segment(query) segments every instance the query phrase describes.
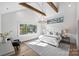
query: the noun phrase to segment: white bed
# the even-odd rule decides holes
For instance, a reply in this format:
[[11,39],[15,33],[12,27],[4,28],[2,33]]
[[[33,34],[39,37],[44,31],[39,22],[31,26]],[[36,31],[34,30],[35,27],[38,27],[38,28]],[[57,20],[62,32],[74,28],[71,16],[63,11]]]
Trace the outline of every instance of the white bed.
[[[55,46],[58,46],[59,43],[59,41],[57,41],[54,37],[52,42],[52,38],[51,39],[48,37],[46,38],[46,37],[44,37],[44,36],[40,37],[39,39],[26,43],[28,47],[28,46],[33,49],[34,51],[37,52],[39,55],[41,55],[41,56],[68,56],[69,55],[69,50],[64,50],[57,47],[55,47]],[[51,43],[52,45],[50,45]],[[43,37],[43,38],[42,38]],[[50,39],[50,40],[49,40]],[[57,42],[56,41],[57,41]],[[54,45],[54,46],[53,46]]]
[[40,37],[39,35],[39,40],[46,43],[50,44],[56,47],[58,47],[61,40],[61,38],[59,36],[53,35],[52,36],[48,35],[41,35]]

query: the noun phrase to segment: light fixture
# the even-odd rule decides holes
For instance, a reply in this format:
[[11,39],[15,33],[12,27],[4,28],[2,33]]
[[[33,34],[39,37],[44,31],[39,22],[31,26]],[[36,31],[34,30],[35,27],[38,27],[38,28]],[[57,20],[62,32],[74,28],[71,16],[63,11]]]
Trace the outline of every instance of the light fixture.
[[68,7],[71,7],[71,4],[68,4]]

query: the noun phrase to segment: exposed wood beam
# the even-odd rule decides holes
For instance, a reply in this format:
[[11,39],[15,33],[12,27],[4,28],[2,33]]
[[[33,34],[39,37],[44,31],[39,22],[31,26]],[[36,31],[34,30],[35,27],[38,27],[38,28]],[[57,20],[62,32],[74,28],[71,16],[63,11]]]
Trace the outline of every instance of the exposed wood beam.
[[47,15],[43,12],[37,9],[30,5],[26,3],[18,3],[21,5],[32,10],[45,16]]
[[58,12],[58,8],[55,6],[53,2],[47,2],[49,5],[50,6],[57,12]]

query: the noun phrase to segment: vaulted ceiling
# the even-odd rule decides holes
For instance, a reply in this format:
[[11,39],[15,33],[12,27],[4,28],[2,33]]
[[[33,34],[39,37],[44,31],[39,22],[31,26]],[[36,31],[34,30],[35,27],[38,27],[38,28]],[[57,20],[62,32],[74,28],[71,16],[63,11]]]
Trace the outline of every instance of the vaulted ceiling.
[[[18,3],[16,2],[0,2],[0,13],[4,14],[5,13],[11,12],[23,9],[27,9],[26,8],[20,5],[19,6],[19,1]],[[34,2],[27,2],[27,4],[33,7],[46,14],[47,16],[52,14],[56,13],[55,9],[54,9],[50,6],[51,5],[46,2],[36,2],[38,3]],[[58,9],[58,3],[56,3],[58,2],[54,3],[54,4]],[[30,10],[30,9],[29,8],[29,10]]]
[[[55,12],[58,12],[58,5],[55,5],[53,2],[44,2],[44,3],[41,2],[41,3],[37,3],[37,4],[36,3],[25,3],[25,2],[19,3],[20,5],[22,5],[23,7],[31,9],[33,11],[37,12],[38,13],[41,14],[41,15],[46,16],[46,10],[50,8],[48,8],[46,9],[46,7],[49,5]],[[45,4],[47,3],[48,5]],[[36,4],[36,5],[35,4]]]

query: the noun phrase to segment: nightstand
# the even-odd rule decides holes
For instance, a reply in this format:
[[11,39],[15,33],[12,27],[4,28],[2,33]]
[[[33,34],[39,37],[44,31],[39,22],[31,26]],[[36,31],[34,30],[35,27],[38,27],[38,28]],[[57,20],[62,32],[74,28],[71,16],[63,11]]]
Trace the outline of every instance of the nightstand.
[[59,42],[70,44],[70,37],[63,37],[62,35],[62,40]]

